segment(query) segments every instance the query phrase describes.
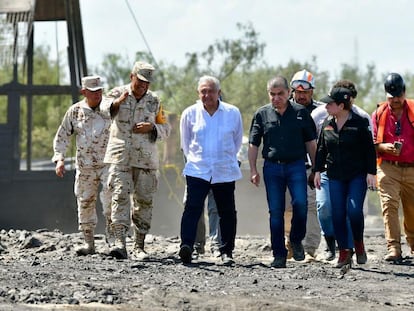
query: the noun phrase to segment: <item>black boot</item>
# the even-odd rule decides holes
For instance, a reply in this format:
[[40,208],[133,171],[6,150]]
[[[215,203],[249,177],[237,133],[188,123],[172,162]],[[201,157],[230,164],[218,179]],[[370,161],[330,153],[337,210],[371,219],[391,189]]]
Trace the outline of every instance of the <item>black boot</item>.
[[325,251],[325,260],[327,261],[331,261],[335,259],[335,252],[336,244],[335,237],[331,236],[325,236],[325,239],[327,247]]

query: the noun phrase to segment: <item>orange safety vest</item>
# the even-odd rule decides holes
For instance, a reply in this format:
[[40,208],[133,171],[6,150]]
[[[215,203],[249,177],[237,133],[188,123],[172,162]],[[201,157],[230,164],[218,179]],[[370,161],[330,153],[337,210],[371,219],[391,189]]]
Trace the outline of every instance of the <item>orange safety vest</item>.
[[[388,105],[388,102],[383,102],[378,105],[376,112],[376,114],[377,134],[375,143],[378,144],[383,142],[383,137],[385,129],[385,126],[386,120],[389,114],[390,109],[387,109]],[[414,128],[414,100],[408,99],[406,99],[408,116],[408,120],[409,120],[412,127]],[[381,158],[378,153],[377,156],[377,164],[379,165],[381,162]]]

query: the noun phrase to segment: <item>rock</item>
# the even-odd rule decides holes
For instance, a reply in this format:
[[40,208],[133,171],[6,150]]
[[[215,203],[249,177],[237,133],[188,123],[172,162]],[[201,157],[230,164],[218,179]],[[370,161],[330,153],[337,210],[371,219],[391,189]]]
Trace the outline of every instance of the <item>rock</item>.
[[[129,258],[125,260],[115,260],[105,255],[106,245],[104,238],[96,238],[97,255],[76,257],[72,246],[83,242],[80,233],[64,234],[58,230],[50,231],[41,229],[36,231],[12,230],[0,232],[1,244],[6,250],[0,253],[0,310],[34,310],[35,306],[58,310],[57,305],[70,310],[106,310],[123,311],[131,309],[150,310],[332,310],[389,310],[390,306],[396,311],[412,309],[414,302],[412,291],[412,258],[407,257],[401,265],[392,265],[381,260],[386,249],[383,235],[366,236],[365,243],[368,253],[368,263],[364,265],[353,265],[344,273],[334,267],[335,262],[315,261],[311,263],[288,261],[286,269],[272,269],[268,266],[273,259],[268,237],[243,236],[237,237],[234,258],[236,264],[232,267],[223,266],[220,261],[207,254],[202,255],[190,265],[183,265],[177,255],[180,243],[180,238],[148,235],[146,239],[146,249],[151,255],[150,260],[143,262]],[[133,240],[127,239],[128,252],[133,249]],[[404,244],[404,252],[409,254],[408,247]],[[324,252],[322,242],[318,253]]]

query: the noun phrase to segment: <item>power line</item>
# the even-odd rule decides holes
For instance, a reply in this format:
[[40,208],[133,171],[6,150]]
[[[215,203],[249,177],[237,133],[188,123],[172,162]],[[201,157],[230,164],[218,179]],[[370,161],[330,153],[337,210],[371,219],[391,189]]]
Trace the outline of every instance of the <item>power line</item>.
[[[161,77],[165,82],[165,77],[164,73],[161,69],[153,54],[151,49],[148,43],[142,30],[139,25],[138,21],[130,5],[128,0],[125,0],[126,4],[133,19],[139,32],[140,32],[142,38],[153,61],[155,66],[157,67],[157,71]],[[172,91],[168,85],[163,86],[172,94]],[[172,101],[175,102],[175,98],[172,98]]]
[[131,7],[128,0],[125,0],[127,6],[134,21],[140,33],[145,45],[146,45],[148,51],[152,58],[155,65],[159,68],[159,66],[153,54],[149,45],[141,28]]

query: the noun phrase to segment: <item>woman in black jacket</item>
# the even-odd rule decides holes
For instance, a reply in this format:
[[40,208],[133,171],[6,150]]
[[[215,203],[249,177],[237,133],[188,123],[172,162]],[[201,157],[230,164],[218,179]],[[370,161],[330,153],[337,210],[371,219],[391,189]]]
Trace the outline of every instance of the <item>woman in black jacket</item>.
[[352,262],[353,250],[347,239],[348,229],[346,219],[350,220],[358,264],[366,264],[367,258],[363,241],[364,224],[363,205],[366,193],[368,187],[373,188],[376,184],[376,154],[368,121],[351,111],[351,91],[345,88],[339,87],[332,89],[331,94],[321,101],[327,102],[326,108],[329,114],[323,125],[318,141],[315,165],[315,186],[320,189],[320,172],[326,170],[328,175],[334,230],[340,254],[336,267],[340,268]]

